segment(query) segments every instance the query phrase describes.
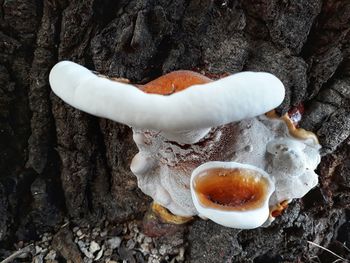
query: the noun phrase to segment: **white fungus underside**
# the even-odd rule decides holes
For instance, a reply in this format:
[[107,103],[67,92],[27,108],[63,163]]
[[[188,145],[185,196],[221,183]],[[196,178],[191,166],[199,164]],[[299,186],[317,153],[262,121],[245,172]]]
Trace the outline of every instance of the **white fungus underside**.
[[[131,167],[138,179],[139,186],[145,193],[177,215],[186,216],[199,215],[198,211],[194,206],[191,195],[190,186],[190,179],[192,171],[201,164],[211,161],[214,156],[216,160],[234,161],[245,164],[250,164],[267,172],[275,182],[275,190],[269,201],[269,205],[273,206],[283,201],[302,197],[311,189],[317,185],[318,179],[317,175],[314,171],[320,160],[319,150],[320,146],[311,139],[307,140],[300,140],[291,136],[284,121],[276,119],[269,119],[264,116],[260,116],[232,124],[232,130],[236,138],[232,144],[228,158],[226,153],[220,153],[220,141],[226,140],[221,127],[204,138],[205,144],[196,144],[186,147],[167,141],[159,133],[151,132],[144,134],[140,130],[134,131],[136,137],[143,137],[143,140],[135,140],[140,151],[134,160]],[[283,157],[279,151],[272,152],[271,148],[283,148]],[[207,217],[208,215],[200,214]]]

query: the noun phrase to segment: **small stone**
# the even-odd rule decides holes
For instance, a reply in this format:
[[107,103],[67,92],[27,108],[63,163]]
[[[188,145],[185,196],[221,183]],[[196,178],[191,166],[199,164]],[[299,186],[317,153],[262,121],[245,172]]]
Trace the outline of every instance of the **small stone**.
[[85,243],[82,241],[80,239],[77,243],[80,248],[85,248]]
[[150,253],[150,251],[149,244],[145,243],[144,243],[140,245],[141,248],[141,252],[144,254],[142,255],[146,255]]
[[184,260],[185,249],[186,248],[182,247],[179,249],[179,253],[177,257],[176,258],[177,261],[179,262],[183,262]]
[[108,238],[107,243],[108,247],[113,250],[119,247],[121,243],[122,239],[119,237],[114,237],[109,239]]
[[87,258],[92,259],[94,258],[94,255],[90,252],[84,247],[85,248],[80,248],[81,251]]
[[32,263],[43,263],[43,254],[38,254],[40,255],[35,256],[32,261]]
[[91,235],[94,240],[98,235],[99,237],[100,229],[101,228],[95,228],[92,230],[92,234]]
[[83,234],[81,230],[78,230],[76,233],[78,237],[81,237]]
[[93,240],[90,244],[90,246],[89,251],[93,254],[101,249],[100,245],[94,241]]
[[93,261],[93,259],[89,258],[84,258],[84,263],[92,263]]
[[43,250],[44,249],[39,246],[35,246],[35,254],[40,254]]
[[145,237],[145,235],[141,233],[140,232],[136,239],[138,243],[142,243]]
[[162,245],[159,250],[159,252],[161,255],[165,255],[167,251],[166,247],[163,245]]
[[158,255],[158,250],[154,248],[152,249],[151,250],[151,254],[154,255]]
[[131,240],[128,240],[126,246],[128,249],[132,249],[135,248],[136,243],[135,242],[133,239],[129,239]]
[[89,251],[87,250],[86,245],[83,241],[79,240],[77,244],[78,244],[80,250],[86,257],[94,259],[92,258],[94,258],[93,254]]
[[105,248],[104,245],[103,245],[95,258],[94,261],[98,261],[103,255],[104,249]]
[[151,257],[148,259],[148,263],[160,263],[161,262],[160,259],[159,259],[155,257]]
[[145,237],[144,242],[147,243],[152,243],[152,238],[148,237]]
[[111,249],[106,249],[105,253],[103,254],[106,256],[111,256],[113,252],[113,250]]
[[128,231],[128,229],[125,225],[122,232],[124,234],[126,234]]
[[50,250],[46,256],[45,257],[45,261],[50,260],[54,260],[56,257],[56,251],[54,250]]
[[75,233],[78,232],[79,228],[79,226],[78,228],[77,226],[73,228],[73,232]]
[[133,232],[138,233],[140,232],[137,226],[138,225],[136,225],[132,228]]
[[104,232],[103,230],[100,234],[101,237],[103,237],[107,236],[108,232],[106,229]]

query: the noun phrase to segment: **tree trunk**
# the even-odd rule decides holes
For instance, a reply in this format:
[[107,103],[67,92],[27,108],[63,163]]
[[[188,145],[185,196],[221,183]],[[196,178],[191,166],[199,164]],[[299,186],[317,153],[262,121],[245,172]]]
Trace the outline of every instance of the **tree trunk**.
[[281,79],[286,88],[286,99],[278,110],[282,113],[304,102],[305,112],[301,127],[315,132],[320,138],[323,157],[318,170],[320,185],[301,200],[293,201],[289,208],[270,227],[246,231],[240,231],[219,226],[210,221],[196,220],[187,226],[182,238],[187,242],[185,257],[188,262],[310,262],[313,256],[319,256],[320,262],[332,262],[335,258],[306,242],[310,241],[336,250],[341,256],[350,258],[342,244],[350,245],[350,161],[350,2],[343,0],[244,0],[143,0],[120,1],[106,0],[35,0],[0,0],[0,234],[0,248],[9,249],[16,240],[35,240],[44,232],[56,230],[66,217],[77,224],[97,224],[106,219],[116,225],[132,219],[141,219],[152,201],[138,189],[136,180],[129,168],[131,159],[137,152],[129,127],[83,113],[69,106],[52,94],[48,81],[48,74],[54,64],[62,60],[72,60],[105,75],[130,79],[134,83],[143,83],[175,69],[190,69],[215,75],[251,70],[271,72]]

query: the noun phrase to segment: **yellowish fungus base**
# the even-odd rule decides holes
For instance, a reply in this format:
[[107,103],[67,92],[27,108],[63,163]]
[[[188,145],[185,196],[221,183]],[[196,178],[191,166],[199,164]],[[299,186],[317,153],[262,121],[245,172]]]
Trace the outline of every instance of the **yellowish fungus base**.
[[315,143],[319,144],[318,138],[317,137],[314,133],[301,128],[297,128],[293,123],[293,122],[290,118],[287,113],[284,115],[280,117],[275,111],[276,110],[271,110],[273,111],[268,112],[265,114],[268,118],[272,118],[279,119],[283,120],[286,124],[288,128],[289,132],[293,137],[304,140],[308,139],[312,139],[316,142]]
[[184,224],[192,220],[194,218],[192,217],[188,217],[178,216],[173,214],[168,210],[159,204],[154,202],[153,202],[151,206],[152,211],[161,218],[164,223],[175,224]]

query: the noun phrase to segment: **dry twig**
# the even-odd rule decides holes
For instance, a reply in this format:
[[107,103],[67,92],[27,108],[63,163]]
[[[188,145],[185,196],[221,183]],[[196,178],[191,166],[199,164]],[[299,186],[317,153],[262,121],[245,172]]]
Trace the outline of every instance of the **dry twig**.
[[330,250],[326,248],[311,241],[307,241],[308,243],[324,250],[330,253],[336,257],[339,258],[334,262],[337,262],[339,260],[343,260],[344,262],[348,262],[350,261],[342,257]]
[[19,257],[24,254],[28,253],[32,253],[32,252],[34,249],[34,245],[32,244],[29,245],[15,252],[8,257],[6,258],[2,261],[0,263],[9,263],[13,261],[15,259]]

